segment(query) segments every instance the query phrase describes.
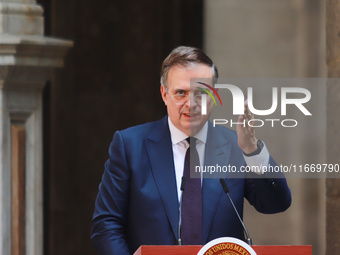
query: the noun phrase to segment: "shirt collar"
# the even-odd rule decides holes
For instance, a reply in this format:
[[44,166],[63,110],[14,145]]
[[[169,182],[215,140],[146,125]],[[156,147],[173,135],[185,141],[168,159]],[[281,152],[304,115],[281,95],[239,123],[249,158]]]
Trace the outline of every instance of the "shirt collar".
[[[188,136],[176,127],[175,127],[173,123],[171,121],[169,116],[168,118],[168,122],[171,136],[172,144],[174,145],[179,143],[186,139]],[[207,121],[199,132],[195,135],[193,136],[196,138],[200,141],[204,143],[206,143],[208,127],[208,121]]]

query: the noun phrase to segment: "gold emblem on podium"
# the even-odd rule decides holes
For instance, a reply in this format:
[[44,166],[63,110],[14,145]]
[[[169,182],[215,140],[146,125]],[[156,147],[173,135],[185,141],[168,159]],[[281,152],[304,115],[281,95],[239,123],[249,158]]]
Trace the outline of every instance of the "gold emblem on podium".
[[201,249],[197,255],[256,255],[255,251],[246,243],[238,239],[229,237],[225,237],[223,238],[219,238],[211,241],[201,248]]

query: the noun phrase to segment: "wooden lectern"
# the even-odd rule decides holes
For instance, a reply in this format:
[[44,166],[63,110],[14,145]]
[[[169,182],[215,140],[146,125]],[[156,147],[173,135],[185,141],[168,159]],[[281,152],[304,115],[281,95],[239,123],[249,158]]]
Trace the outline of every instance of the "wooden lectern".
[[[135,255],[192,255],[196,255],[202,247],[198,245],[190,246],[146,246],[142,245],[138,249],[134,254]],[[312,255],[312,248],[310,245],[304,246],[285,246],[287,245],[279,246],[269,246],[253,245],[252,247],[258,255],[274,255],[272,254],[279,255]]]

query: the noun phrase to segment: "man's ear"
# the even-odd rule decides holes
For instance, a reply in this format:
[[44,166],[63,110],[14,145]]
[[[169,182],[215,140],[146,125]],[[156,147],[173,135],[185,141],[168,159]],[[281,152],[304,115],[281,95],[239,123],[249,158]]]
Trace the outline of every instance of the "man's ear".
[[165,86],[162,84],[161,85],[160,89],[162,97],[162,98],[165,104],[166,106],[167,104],[168,98],[168,94],[167,94]]

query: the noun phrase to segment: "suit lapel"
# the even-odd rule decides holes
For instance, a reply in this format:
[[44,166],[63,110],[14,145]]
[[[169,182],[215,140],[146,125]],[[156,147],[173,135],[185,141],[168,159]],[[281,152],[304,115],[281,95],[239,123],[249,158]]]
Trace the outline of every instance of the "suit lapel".
[[[205,244],[206,242],[215,216],[221,197],[223,189],[222,188],[218,177],[214,175],[214,179],[208,172],[203,181],[203,240]],[[204,166],[216,166],[217,164],[220,166],[227,166],[230,157],[231,149],[231,144],[226,137],[222,135],[218,132],[218,128],[213,128],[210,122],[209,124],[208,133],[206,146],[205,151],[205,155]],[[225,178],[227,174],[223,174],[223,176],[219,176]]]
[[[167,121],[167,116],[158,123],[153,132],[145,141],[146,148],[155,182],[161,198],[162,204],[166,213],[175,237],[177,237],[179,214],[179,207],[176,181],[171,140],[170,133]],[[213,178],[204,178],[203,183],[203,241],[206,243],[222,194],[222,188],[218,178]],[[205,151],[205,166],[228,165],[231,151],[231,144],[226,136],[221,135],[209,122],[207,141]]]
[[172,146],[169,128],[168,129],[167,116],[159,122],[157,127],[155,127],[154,131],[145,142],[146,148],[150,162],[152,173],[161,198],[162,204],[165,210],[171,226],[175,236],[177,237],[178,222],[179,218],[179,214],[178,207],[179,209],[176,181],[173,158]]

